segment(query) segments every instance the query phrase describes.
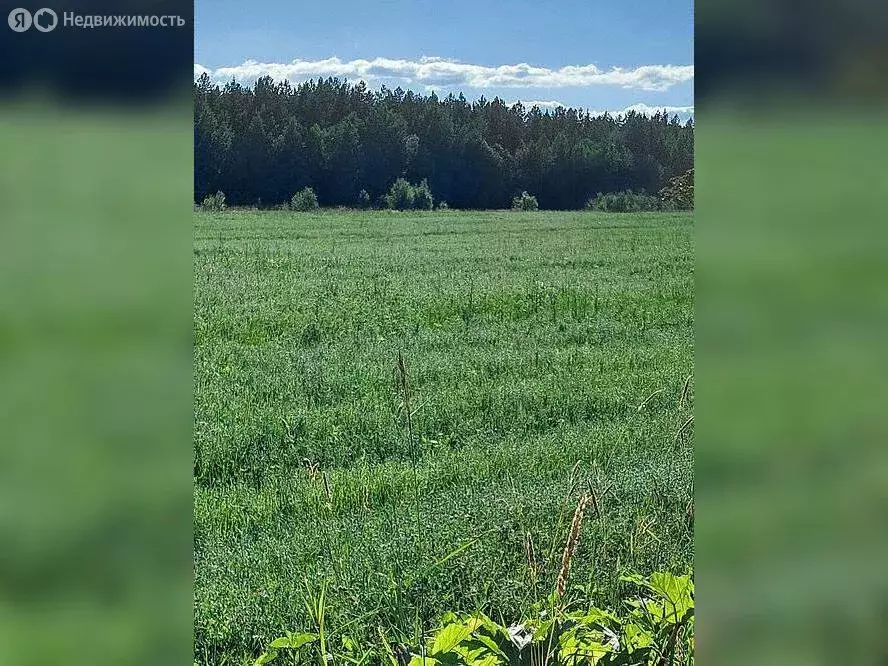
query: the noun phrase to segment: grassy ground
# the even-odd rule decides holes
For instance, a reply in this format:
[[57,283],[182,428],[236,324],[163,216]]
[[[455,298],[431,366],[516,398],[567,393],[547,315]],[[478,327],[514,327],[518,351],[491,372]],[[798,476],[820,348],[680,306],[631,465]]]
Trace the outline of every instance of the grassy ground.
[[[381,626],[393,640],[406,639],[446,611],[484,610],[497,618],[514,619],[554,582],[570,515],[582,488],[594,488],[601,514],[588,518],[571,574],[572,583],[592,586],[604,604],[620,595],[619,572],[685,568],[692,559],[692,534],[688,509],[693,483],[692,426],[679,432],[691,413],[693,386],[682,402],[686,379],[693,371],[694,278],[692,218],[686,214],[640,214],[460,212],[414,214],[339,212],[310,213],[239,211],[195,214],[194,278],[195,290],[195,658],[202,663],[241,663],[284,630],[306,626],[305,585],[328,581],[327,626],[370,641]],[[407,427],[396,363],[400,351],[408,368],[412,437]],[[535,593],[528,581],[524,542],[530,533],[543,580]]]

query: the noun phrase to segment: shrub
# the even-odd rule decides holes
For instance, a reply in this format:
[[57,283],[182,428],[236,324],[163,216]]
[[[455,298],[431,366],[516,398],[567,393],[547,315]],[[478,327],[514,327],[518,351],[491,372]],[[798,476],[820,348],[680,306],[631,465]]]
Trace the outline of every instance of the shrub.
[[649,195],[643,192],[635,192],[629,190],[603,194],[599,193],[586,203],[585,209],[593,211],[614,212],[634,212],[657,211],[663,208],[659,199],[655,196]]
[[686,172],[671,179],[667,185],[659,192],[659,198],[664,209],[671,210],[692,210],[694,207],[694,169],[692,168]]
[[357,197],[357,203],[358,207],[362,209],[366,209],[370,207],[371,203],[371,199],[369,193],[365,189],[361,189]]
[[414,208],[415,192],[415,188],[409,182],[402,178],[398,178],[392,186],[386,198],[386,203],[388,208],[400,210],[408,210]]
[[419,185],[414,187],[414,209],[421,210],[432,210],[434,203],[434,199],[428,184],[427,179],[423,179]]
[[225,196],[223,192],[219,191],[216,194],[205,197],[200,206],[200,210],[220,212],[226,209]]
[[437,205],[438,210],[449,210],[450,207],[446,201],[442,201]]
[[317,210],[319,206],[317,197],[314,191],[311,187],[306,187],[295,193],[291,199],[290,204],[292,210],[299,211],[308,211]]
[[520,195],[515,197],[512,201],[512,209],[519,211],[536,211],[539,207],[538,202],[535,196],[530,194],[526,191],[523,191]]
[[434,206],[434,198],[426,178],[419,185],[413,185],[403,178],[398,178],[393,184],[388,194],[381,199],[381,207],[400,210],[431,210]]

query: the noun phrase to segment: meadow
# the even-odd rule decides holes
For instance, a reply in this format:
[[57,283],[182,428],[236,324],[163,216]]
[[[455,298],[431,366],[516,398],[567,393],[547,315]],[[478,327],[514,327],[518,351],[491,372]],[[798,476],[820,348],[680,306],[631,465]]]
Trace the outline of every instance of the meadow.
[[686,213],[614,214],[587,212],[461,212],[321,211],[314,213],[233,210],[194,213],[194,563],[195,660],[201,664],[249,664],[271,639],[310,623],[306,597],[326,588],[326,621],[334,641],[344,631],[356,640],[377,640],[380,630],[393,642],[408,642],[449,612],[481,610],[500,621],[520,616],[554,584],[574,507],[583,491],[595,496],[569,576],[576,594],[615,604],[623,591],[622,572],[687,571],[693,558],[693,362],[694,292],[693,217]]

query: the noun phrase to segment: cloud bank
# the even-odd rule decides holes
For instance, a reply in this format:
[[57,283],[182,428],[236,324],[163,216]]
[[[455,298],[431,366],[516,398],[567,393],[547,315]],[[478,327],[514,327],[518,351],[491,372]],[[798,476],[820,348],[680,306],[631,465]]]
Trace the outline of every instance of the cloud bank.
[[269,76],[278,81],[286,80],[297,82],[320,77],[341,77],[352,81],[363,80],[369,84],[385,82],[415,86],[424,86],[427,90],[445,88],[553,88],[607,86],[662,92],[676,85],[694,80],[694,65],[647,65],[630,69],[615,67],[605,71],[593,64],[565,66],[557,69],[535,66],[525,63],[494,66],[477,65],[435,57],[424,57],[417,61],[381,58],[344,61],[334,57],[315,61],[297,59],[287,63],[265,63],[249,60],[237,66],[209,69],[198,64],[193,65],[195,78],[206,72],[214,82],[223,84],[233,78],[245,85],[250,85],[263,76]]
[[[637,103],[621,109],[611,110],[589,109],[589,113],[595,117],[607,113],[614,117],[624,115],[632,111],[643,115],[652,116],[659,111],[665,111],[668,115],[694,116],[694,106],[649,105],[644,103]],[[553,110],[559,108],[570,108],[571,105],[555,100],[527,100],[522,99],[506,102],[510,106],[519,102],[527,109],[537,106],[544,110]],[[574,104],[572,108],[580,108]]]
[[520,100],[514,100],[506,103],[510,106],[520,102],[525,108],[529,109],[536,106],[542,109],[546,109],[553,110],[559,108],[569,108],[569,105],[556,100]]

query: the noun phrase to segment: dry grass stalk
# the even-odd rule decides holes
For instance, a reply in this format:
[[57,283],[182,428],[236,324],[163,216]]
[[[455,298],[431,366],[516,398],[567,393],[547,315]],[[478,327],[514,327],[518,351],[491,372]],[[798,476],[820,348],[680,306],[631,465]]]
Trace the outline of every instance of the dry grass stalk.
[[319,468],[319,463],[313,461],[307,458],[303,458],[303,465],[305,466],[308,477],[310,482],[315,482]]
[[570,477],[571,481],[571,486],[573,487],[576,481],[577,477],[577,473],[581,463],[581,461],[577,460],[573,467],[571,471]]
[[679,403],[679,410],[682,410],[687,399],[691,380],[693,376],[689,375],[686,379],[684,385],[681,397]]
[[574,494],[578,488],[581,481],[578,472],[581,463],[582,462],[578,460],[573,467],[570,474],[570,487],[566,499],[570,499]]
[[601,518],[601,514],[598,501],[596,496],[594,492],[590,489],[589,493],[595,514],[595,516],[599,521]]
[[[596,519],[601,520],[602,518],[599,501],[599,496],[594,491],[592,482],[587,480],[587,492],[590,498]],[[611,486],[609,483],[601,492],[602,500],[607,493],[611,492]]]
[[328,504],[332,504],[332,491],[328,476],[325,470],[322,475],[324,488],[324,491]]
[[526,562],[531,580],[531,584],[536,587],[538,575],[538,566],[534,544],[532,536],[530,532],[527,532],[524,539],[524,551]]
[[694,420],[694,416],[692,415],[687,418],[687,419],[679,429],[674,439],[678,440],[681,435]]
[[648,396],[642,403],[638,405],[637,410],[640,413],[644,407],[655,397],[666,390],[664,387],[655,391]]
[[562,556],[562,562],[556,584],[556,594],[560,597],[564,595],[565,590],[570,568],[571,561],[576,550],[580,534],[581,527],[586,507],[593,496],[589,493],[585,493],[580,499],[575,511],[571,525],[569,535]]

